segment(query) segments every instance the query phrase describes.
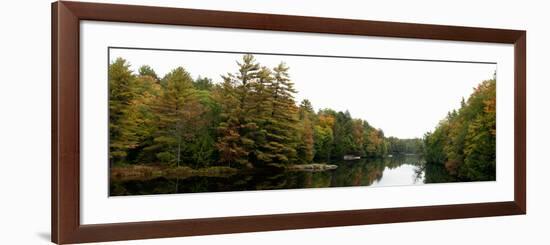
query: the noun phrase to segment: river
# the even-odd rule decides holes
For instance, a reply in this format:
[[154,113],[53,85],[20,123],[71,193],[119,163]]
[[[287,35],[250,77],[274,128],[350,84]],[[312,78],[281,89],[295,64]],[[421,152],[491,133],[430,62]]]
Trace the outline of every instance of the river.
[[427,183],[444,182],[452,181],[441,168],[432,166],[425,166],[422,157],[415,155],[401,155],[380,159],[366,159],[330,162],[330,164],[338,165],[337,169],[319,172],[267,171],[243,171],[228,177],[206,177],[170,178],[160,177],[152,179],[141,180],[111,181],[110,190],[110,196],[160,194],[214,192],[256,190],[265,190],[333,187],[368,186],[385,186],[418,185]]

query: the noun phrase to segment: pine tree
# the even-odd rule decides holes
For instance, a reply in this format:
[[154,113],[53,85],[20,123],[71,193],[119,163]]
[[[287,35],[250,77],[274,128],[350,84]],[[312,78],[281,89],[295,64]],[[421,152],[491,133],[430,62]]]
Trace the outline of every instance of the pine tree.
[[242,62],[236,62],[240,70],[235,74],[228,74],[223,77],[224,81],[222,85],[217,97],[222,108],[221,121],[218,127],[218,132],[220,136],[216,144],[221,157],[221,161],[228,164],[237,163],[248,167],[252,167],[252,163],[248,160],[250,152],[254,150],[255,144],[253,134],[258,128],[255,122],[255,117],[252,112],[252,107],[248,106],[253,99],[251,91],[254,89],[254,81],[257,77],[260,67],[252,55],[244,55]]
[[[158,79],[151,75],[143,74],[140,67],[140,75],[137,76],[135,82],[135,88],[139,95],[134,101],[137,110],[136,115],[138,117],[137,126],[138,130],[137,135],[139,137],[140,141],[137,147],[129,152],[133,159],[128,159],[133,161],[150,163],[156,161],[154,154],[150,154],[146,149],[153,144],[154,137],[155,132],[157,132],[157,116],[153,107],[160,95],[161,91],[161,87]],[[155,74],[154,70],[149,70],[150,74]]]
[[159,79],[156,73],[150,66],[146,65],[144,65],[139,68],[138,72],[140,76],[148,76],[158,81]]
[[214,98],[217,100],[221,107],[220,122],[217,128],[218,135],[216,145],[218,151],[220,155],[220,162],[227,164],[230,166],[235,163],[243,165],[249,165],[247,158],[248,153],[241,142],[240,130],[241,126],[240,115],[241,111],[240,107],[239,98],[236,87],[231,79],[225,77],[223,82],[215,92]]
[[137,129],[136,110],[134,100],[138,97],[135,87],[135,77],[130,69],[130,65],[123,59],[119,58],[109,66],[109,114],[109,142],[110,154],[109,156],[111,163],[121,162],[127,155],[128,150],[136,147],[140,138],[136,134]]
[[255,80],[249,82],[251,87],[248,98],[244,106],[246,113],[250,115],[248,118],[256,126],[255,130],[249,131],[247,136],[254,141],[254,146],[249,155],[249,161],[257,165],[264,165],[271,162],[271,150],[268,144],[266,126],[270,119],[273,108],[272,90],[271,85],[274,79],[273,76],[272,71],[266,67],[262,67],[258,72]]
[[150,148],[157,148],[161,150],[155,155],[162,162],[176,164],[178,167],[182,161],[182,153],[188,142],[193,139],[194,135],[203,124],[202,115],[206,109],[201,105],[196,97],[192,82],[193,80],[187,71],[180,66],[172,71],[163,78],[163,83],[162,92],[157,102],[153,107],[158,118],[158,131],[154,141],[155,145]]
[[299,135],[300,137],[298,147],[297,149],[298,159],[301,163],[310,163],[313,159],[315,154],[314,151],[314,132],[312,120],[312,117],[314,117],[314,113],[313,108],[310,101],[306,99],[301,102],[299,109],[299,118],[300,122]]
[[313,121],[314,116],[315,118],[315,113],[313,107],[311,103],[308,99],[304,99],[300,104],[299,113],[299,119],[301,120],[305,117],[309,117],[309,119]]
[[271,115],[265,125],[267,144],[266,148],[270,150],[268,157],[269,162],[285,164],[291,163],[296,158],[297,134],[297,130],[296,125],[297,121],[297,108],[294,99],[295,92],[293,83],[290,79],[288,72],[289,68],[283,63],[281,63],[273,69],[273,73],[274,78],[270,88],[272,103]]
[[198,90],[204,90],[209,91],[213,88],[214,84],[211,78],[203,77],[199,76],[193,83],[194,87]]

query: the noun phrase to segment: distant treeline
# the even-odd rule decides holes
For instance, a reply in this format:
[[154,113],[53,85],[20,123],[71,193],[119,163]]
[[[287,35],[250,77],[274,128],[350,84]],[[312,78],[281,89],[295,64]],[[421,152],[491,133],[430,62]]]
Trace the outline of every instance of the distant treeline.
[[467,101],[462,100],[460,109],[449,112],[446,118],[440,122],[434,132],[425,134],[425,158],[428,164],[437,164],[444,165],[448,172],[454,176],[459,180],[465,181],[472,180],[495,180],[496,170],[496,79],[494,79],[484,81],[476,87]]
[[406,139],[401,139],[394,137],[388,137],[386,139],[388,147],[388,153],[399,154],[413,154],[422,153],[424,150],[424,144],[423,140],[418,138]]
[[109,65],[109,132],[111,164],[162,164],[197,168],[215,165],[237,167],[260,167],[270,164],[300,164],[341,159],[346,155],[366,157],[381,157],[391,153],[413,153],[421,151],[422,143],[420,139],[403,140],[391,137],[386,139],[382,130],[374,128],[365,120],[353,118],[349,112],[339,112],[329,109],[314,111],[311,101],[303,100],[298,104],[293,97],[296,91],[289,75],[289,67],[282,63],[272,69],[258,64],[252,55],[244,55],[237,64],[236,71],[222,76],[222,81],[216,84],[209,78],[193,78],[184,68],[179,67],[160,78],[150,66],[141,66],[135,74],[131,69],[128,62],[120,58]]

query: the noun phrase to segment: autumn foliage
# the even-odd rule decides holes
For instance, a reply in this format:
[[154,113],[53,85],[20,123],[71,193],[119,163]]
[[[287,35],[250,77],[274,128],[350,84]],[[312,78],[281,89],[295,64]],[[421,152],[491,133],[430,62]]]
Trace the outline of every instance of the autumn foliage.
[[429,164],[440,164],[444,165],[448,172],[455,176],[459,180],[495,180],[496,176],[496,79],[492,79],[484,81],[476,87],[467,101],[463,100],[459,109],[449,112],[446,118],[440,122],[437,128],[433,132],[425,134],[425,158]]
[[386,155],[389,144],[382,131],[373,127],[365,120],[352,118],[349,112],[339,112],[329,109],[323,109],[316,112],[308,99],[297,103],[294,97],[296,93],[290,74],[290,68],[283,63],[271,68],[260,65],[252,55],[245,55],[237,63],[236,71],[221,76],[221,81],[216,82],[200,76],[195,79],[182,67],[177,67],[160,79],[150,66],[139,67],[137,74],[131,71],[129,63],[120,57],[109,66],[109,118],[110,162],[115,165],[126,164],[155,164],[199,168],[207,166],[227,166],[241,168],[262,167],[272,164],[289,165],[328,161],[332,159],[342,159],[345,154],[366,157],[380,157]]

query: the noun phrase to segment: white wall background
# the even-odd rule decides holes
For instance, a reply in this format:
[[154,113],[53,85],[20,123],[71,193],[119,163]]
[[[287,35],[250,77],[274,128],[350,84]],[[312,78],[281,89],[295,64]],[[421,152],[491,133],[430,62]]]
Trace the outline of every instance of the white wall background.
[[[524,216],[501,217],[331,228],[193,237],[122,242],[112,244],[270,244],[333,244],[337,243],[356,244],[375,243],[382,244],[519,244],[548,244],[548,220],[550,216],[550,167],[545,150],[550,132],[550,119],[547,108],[550,103],[550,84],[546,75],[549,64],[550,31],[546,23],[550,21],[545,1],[499,1],[495,0],[479,1],[423,1],[391,0],[374,2],[343,0],[336,1],[294,0],[266,0],[262,1],[244,0],[166,0],[162,1],[144,0],[118,1],[112,0],[106,2],[226,10],[394,21],[520,29],[527,29],[528,96],[527,123],[528,214]],[[0,61],[2,75],[0,79],[0,164],[0,188],[2,196],[0,203],[0,244],[48,244],[50,225],[50,2],[46,0],[5,1],[0,18]]]

